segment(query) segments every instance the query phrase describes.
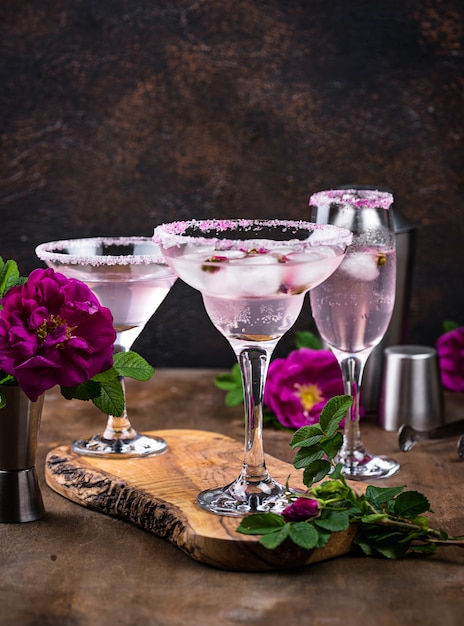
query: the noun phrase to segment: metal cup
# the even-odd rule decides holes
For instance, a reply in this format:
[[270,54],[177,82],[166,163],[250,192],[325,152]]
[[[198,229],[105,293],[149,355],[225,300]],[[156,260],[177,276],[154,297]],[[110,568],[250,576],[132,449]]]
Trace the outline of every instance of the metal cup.
[[390,346],[384,350],[384,364],[380,390],[378,410],[378,424],[386,431],[396,431],[401,425],[406,424],[419,431],[424,431],[437,427],[444,423],[444,398],[441,382],[438,355],[434,348],[416,345]]

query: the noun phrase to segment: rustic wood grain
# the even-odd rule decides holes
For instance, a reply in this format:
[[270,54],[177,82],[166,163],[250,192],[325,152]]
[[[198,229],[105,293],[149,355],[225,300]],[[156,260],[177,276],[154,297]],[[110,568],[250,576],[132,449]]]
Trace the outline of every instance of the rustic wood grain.
[[[311,564],[349,553],[355,529],[333,535],[326,548],[309,551],[296,548],[292,543],[274,551],[268,550],[258,543],[258,537],[243,535],[236,531],[240,519],[210,514],[196,505],[195,500],[200,490],[232,481],[239,471],[243,449],[238,442],[222,434],[206,431],[177,429],[158,431],[151,433],[165,438],[169,445],[168,452],[160,456],[137,459],[103,459],[78,455],[72,452],[69,446],[60,446],[49,452],[46,462],[46,481],[51,488],[70,500],[103,513],[122,518],[144,529],[167,539],[194,559],[221,569],[249,571],[275,570]],[[291,474],[291,486],[302,487],[293,467],[289,464],[268,456],[267,463],[273,477],[284,483]]]

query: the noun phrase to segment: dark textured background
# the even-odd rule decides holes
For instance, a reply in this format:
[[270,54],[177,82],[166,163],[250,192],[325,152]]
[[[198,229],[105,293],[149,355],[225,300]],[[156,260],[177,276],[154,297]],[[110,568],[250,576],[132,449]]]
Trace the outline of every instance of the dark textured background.
[[[17,259],[24,274],[40,264],[33,253],[35,245],[46,240],[93,235],[151,234],[155,223],[193,217],[306,217],[308,197],[313,191],[348,183],[387,186],[394,190],[398,207],[418,228],[417,252],[410,312],[409,341],[433,345],[445,318],[464,323],[463,269],[464,225],[463,213],[464,51],[464,3],[460,0],[273,0],[133,1],[113,0],[3,0],[0,5],[1,50],[0,71],[1,148],[0,157],[1,257]],[[135,345],[156,366],[229,366],[234,359],[231,349],[207,319],[198,294],[179,281]],[[308,305],[295,327],[313,329]],[[282,341],[281,352],[293,343],[291,335]]]

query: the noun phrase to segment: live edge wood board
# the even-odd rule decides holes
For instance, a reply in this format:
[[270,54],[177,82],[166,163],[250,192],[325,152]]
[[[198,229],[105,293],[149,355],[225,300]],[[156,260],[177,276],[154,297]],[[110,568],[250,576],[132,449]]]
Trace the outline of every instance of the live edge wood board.
[[[77,455],[66,445],[57,447],[47,454],[45,474],[47,485],[67,499],[105,514],[121,518],[168,540],[196,560],[208,565],[227,570],[250,571],[276,570],[304,566],[346,554],[351,550],[354,530],[334,534],[325,548],[307,551],[287,543],[276,550],[269,550],[258,544],[259,537],[243,535],[236,531],[240,518],[214,515],[199,508],[195,502],[197,494],[205,488],[228,483],[239,474],[244,445],[229,437],[209,431],[173,429],[147,433],[165,438],[168,443],[168,451],[160,456],[131,459],[111,459]],[[266,455],[266,463],[273,477],[284,483],[290,475],[291,486],[302,487],[298,472],[289,464]]]

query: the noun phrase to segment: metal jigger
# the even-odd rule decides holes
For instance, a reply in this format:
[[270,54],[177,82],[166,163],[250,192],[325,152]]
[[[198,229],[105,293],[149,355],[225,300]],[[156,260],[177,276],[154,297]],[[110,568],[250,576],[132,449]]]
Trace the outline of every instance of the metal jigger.
[[7,397],[7,405],[0,410],[0,523],[15,523],[33,521],[40,519],[45,515],[45,511],[35,466],[36,448],[43,403],[43,396],[35,402],[31,402],[18,387],[3,387],[2,391]]
[[438,356],[436,349],[428,346],[408,345],[390,346],[385,349],[384,365],[379,399],[378,422],[381,427],[388,431],[396,431],[403,425],[407,425],[420,432],[430,431],[444,425],[444,401]]

